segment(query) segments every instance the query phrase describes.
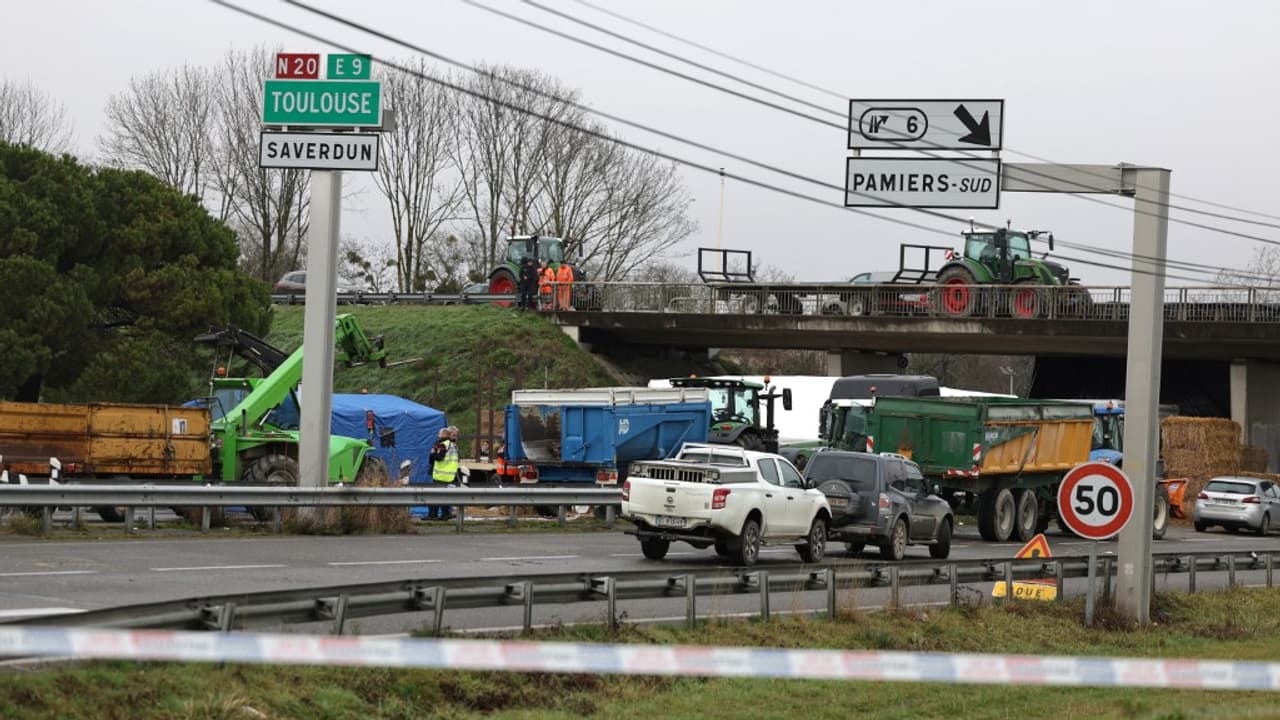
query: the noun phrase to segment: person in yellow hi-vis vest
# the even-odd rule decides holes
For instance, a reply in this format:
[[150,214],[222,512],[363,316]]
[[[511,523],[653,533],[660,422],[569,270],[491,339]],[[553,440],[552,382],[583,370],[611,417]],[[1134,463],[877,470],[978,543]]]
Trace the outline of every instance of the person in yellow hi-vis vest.
[[573,269],[566,263],[561,263],[556,275],[557,287],[557,310],[568,310],[572,309],[570,300],[571,284],[574,280]]
[[[432,474],[433,484],[438,487],[451,488],[455,487],[459,470],[459,455],[457,445],[457,429],[454,425],[439,430],[438,442],[433,446],[429,457],[432,462]],[[452,516],[451,508],[446,505],[429,506],[428,518],[446,520]]]

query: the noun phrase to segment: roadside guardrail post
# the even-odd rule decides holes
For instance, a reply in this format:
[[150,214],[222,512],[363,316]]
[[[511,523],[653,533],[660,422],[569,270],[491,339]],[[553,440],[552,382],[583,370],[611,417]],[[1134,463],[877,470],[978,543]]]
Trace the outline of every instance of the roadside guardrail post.
[[51,533],[52,529],[52,522],[53,508],[49,506],[44,506],[41,508],[42,526],[42,531],[45,535]]
[[895,565],[889,567],[890,599],[890,607],[895,609],[900,607],[900,589],[899,568]]
[[83,513],[83,508],[80,506],[74,506],[72,510],[72,528],[78,531],[82,529],[83,525],[82,517]]
[[348,603],[348,595],[344,594],[337,597],[333,605],[332,614],[333,618],[332,633],[330,634],[342,636],[344,632],[345,620]]
[[683,578],[686,600],[686,623],[688,628],[692,629],[696,627],[697,618],[696,611],[696,574],[685,574]]
[[1234,554],[1227,555],[1228,582],[1227,589],[1229,590],[1236,587],[1236,558]]
[[1113,558],[1107,557],[1103,559],[1103,602],[1109,606],[1112,602],[1112,580]]
[[1265,585],[1268,589],[1273,587],[1273,556],[1271,553],[1267,553],[1265,560]]
[[958,567],[956,563],[949,564],[949,576],[948,580],[949,586],[949,605],[954,606],[958,605],[959,600],[958,591]]
[[1055,577],[1056,601],[1061,602],[1064,598],[1064,581],[1065,573],[1063,560],[1059,559],[1055,561],[1055,570],[1054,568]]
[[614,505],[610,504],[605,506],[605,529],[613,529],[615,524],[616,516],[616,509]]
[[1197,561],[1196,556],[1191,556],[1189,559],[1188,576],[1188,594],[1194,594],[1196,591],[1196,583]]
[[566,526],[566,506],[562,504],[557,506],[557,520],[558,526],[562,528]]
[[520,585],[522,594],[523,606],[523,631],[527,633],[531,632],[533,623],[534,593],[534,586],[532,581],[523,581]]
[[517,505],[509,505],[509,514],[506,523],[508,528],[514,528],[517,523]]
[[835,619],[837,610],[837,600],[836,577],[834,568],[829,567],[824,569],[824,581],[826,586],[827,614],[830,619]]
[[133,534],[135,530],[134,524],[136,508],[132,506],[124,506],[123,519],[123,529],[126,534]]
[[456,523],[456,533],[464,533],[464,527],[466,506],[460,504],[456,509],[455,519]]
[[1014,598],[1013,571],[1013,562],[1009,560],[1003,563],[1004,580],[1006,592],[1005,598],[1007,602],[1013,602]]
[[228,601],[221,606],[218,618],[218,631],[224,633],[230,633],[234,626],[234,619],[236,611],[236,602]]
[[760,616],[763,621],[769,621],[771,618],[769,579],[769,575],[768,571],[762,570],[756,573],[759,585],[760,601]]
[[443,630],[443,616],[445,604],[445,588],[441,586],[418,589],[419,604],[432,611],[433,617],[432,635],[436,637],[440,636]]
[[150,505],[148,508],[148,519],[147,523],[149,531],[154,531],[156,523],[156,509],[155,505]]
[[616,595],[616,579],[610,576],[585,578],[588,592],[606,595],[607,626],[609,630],[616,630],[618,626],[617,620]]
[[201,532],[207,532],[210,530],[211,522],[211,517],[210,508],[207,506],[201,506]]
[[282,521],[281,510],[279,506],[274,506],[272,509],[272,528],[274,534],[282,534]]

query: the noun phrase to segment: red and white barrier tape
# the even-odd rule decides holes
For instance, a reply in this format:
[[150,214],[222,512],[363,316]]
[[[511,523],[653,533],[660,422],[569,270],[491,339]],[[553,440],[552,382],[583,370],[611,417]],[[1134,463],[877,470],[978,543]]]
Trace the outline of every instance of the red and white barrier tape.
[[1280,663],[1124,658],[968,654],[538,642],[440,639],[402,639],[266,634],[27,627],[0,627],[0,656],[318,665],[334,665],[537,672],[862,680],[1076,686],[1280,690]]

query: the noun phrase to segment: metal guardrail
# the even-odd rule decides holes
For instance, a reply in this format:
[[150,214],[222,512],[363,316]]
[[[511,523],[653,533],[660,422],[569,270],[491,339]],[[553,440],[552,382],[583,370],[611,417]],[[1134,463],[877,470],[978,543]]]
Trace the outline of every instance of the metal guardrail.
[[[959,604],[961,583],[1008,582],[1006,597],[1012,597],[1015,580],[1052,579],[1062,599],[1064,579],[1088,577],[1089,559],[1078,555],[1047,559],[975,559],[892,563],[842,559],[820,566],[797,566],[781,569],[724,568],[710,572],[670,570],[489,576],[478,578],[427,578],[191,598],[102,609],[76,614],[9,620],[0,624],[88,627],[207,630],[227,631],[297,623],[330,622],[333,634],[341,634],[348,619],[431,611],[435,635],[444,631],[444,610],[523,607],[523,629],[532,629],[534,603],[558,605],[605,601],[609,625],[619,624],[617,601],[684,597],[686,621],[691,627],[696,621],[698,596],[758,595],[760,618],[770,618],[772,594],[814,591],[826,592],[825,612],[832,617],[839,611],[839,592],[868,588],[887,588],[887,606],[901,606],[903,586],[948,586],[950,604]],[[1237,585],[1237,574],[1249,570],[1265,572],[1265,587],[1273,587],[1274,552],[1240,551],[1153,554],[1155,576],[1186,573],[1188,592],[1196,592],[1198,574],[1225,571],[1229,587]],[[1095,568],[1102,585],[1103,603],[1109,602],[1116,568],[1115,557],[1100,557]]]
[[[508,524],[514,525],[516,508],[522,506],[556,507],[560,522],[564,521],[566,506],[601,506],[606,508],[606,526],[611,527],[621,499],[621,489],[597,488],[546,487],[538,485],[489,488],[418,486],[379,488],[346,486],[309,488],[219,485],[197,486],[166,485],[48,484],[0,484],[0,507],[40,508],[46,533],[52,527],[52,508],[63,506],[76,508],[101,506],[131,508],[182,507],[203,507],[201,525],[205,531],[210,527],[209,507],[265,507],[273,509],[273,525],[278,533],[281,525],[279,509],[283,507],[401,507],[429,505],[456,507],[455,519],[458,532],[463,530],[466,506],[506,507],[510,509]],[[132,512],[126,512],[124,524],[128,530],[132,527]],[[148,526],[155,527],[153,515]]]
[[[591,307],[574,308],[578,311],[681,313],[725,315],[752,315],[763,314],[935,318],[939,319],[1006,318],[1064,320],[1128,321],[1131,288],[1118,286],[1079,286],[985,285],[964,287],[972,299],[964,302],[947,293],[959,292],[953,285],[948,290],[932,284],[755,283],[658,283],[610,282],[573,284],[590,289],[579,292],[575,286],[575,298],[591,298]],[[1280,288],[1257,287],[1204,286],[1166,288],[1164,295],[1164,319],[1171,322],[1280,323]],[[340,296],[339,303],[407,304],[430,304],[512,302],[515,296],[480,294],[450,295],[427,293],[365,293]],[[304,302],[302,296],[275,295],[273,301],[285,304]]]

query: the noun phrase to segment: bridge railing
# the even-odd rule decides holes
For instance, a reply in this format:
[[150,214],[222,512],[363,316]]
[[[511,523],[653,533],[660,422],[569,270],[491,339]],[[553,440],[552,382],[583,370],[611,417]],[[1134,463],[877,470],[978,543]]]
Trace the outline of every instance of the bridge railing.
[[[1102,321],[1128,321],[1131,288],[1118,286],[1040,286],[1027,284],[962,286],[906,285],[860,285],[797,283],[757,284],[645,283],[618,282],[594,284],[595,307],[582,309],[615,312],[689,313],[724,315],[801,315],[946,318],[997,318]],[[1280,323],[1280,289],[1229,287],[1178,287],[1165,289],[1165,320],[1179,322]]]
[[[572,311],[731,315],[794,315],[941,318],[946,319],[997,318],[1096,321],[1128,321],[1131,288],[1119,286],[953,285],[802,283],[700,283],[599,282],[574,284]],[[1164,315],[1167,321],[1213,323],[1280,323],[1280,287],[1203,286],[1166,288],[1164,295]],[[362,294],[343,301],[379,304],[412,303],[435,304],[511,301],[513,296],[489,295],[439,295],[425,294]],[[301,302],[299,296],[276,296],[277,303]]]

